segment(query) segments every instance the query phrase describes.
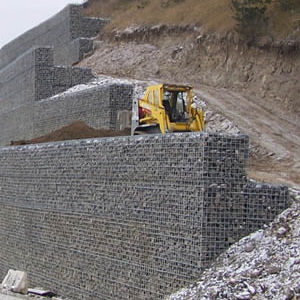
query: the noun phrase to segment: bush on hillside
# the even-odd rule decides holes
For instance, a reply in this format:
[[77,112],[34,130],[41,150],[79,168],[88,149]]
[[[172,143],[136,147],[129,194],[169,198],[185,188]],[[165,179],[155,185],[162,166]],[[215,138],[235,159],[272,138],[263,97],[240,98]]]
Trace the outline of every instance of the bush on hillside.
[[186,1],[184,0],[161,0],[161,7],[165,8],[171,6],[171,5],[180,3]]
[[138,0],[137,7],[138,9],[142,9],[146,7],[150,2],[150,0]]
[[236,31],[249,42],[255,42],[262,34],[266,32],[268,24],[268,17],[266,13],[271,0],[231,0],[232,8],[235,14],[234,18],[237,22]]
[[298,3],[298,7],[299,5],[299,0],[278,0],[280,7],[282,10],[286,11],[294,9],[296,9]]

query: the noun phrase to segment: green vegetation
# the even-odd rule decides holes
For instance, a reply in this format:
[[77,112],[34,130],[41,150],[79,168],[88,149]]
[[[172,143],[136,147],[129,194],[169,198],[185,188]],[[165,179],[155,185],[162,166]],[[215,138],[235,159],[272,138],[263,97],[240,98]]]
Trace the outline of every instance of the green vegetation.
[[231,0],[231,2],[234,14],[233,18],[237,21],[236,30],[239,34],[247,40],[251,42],[255,42],[257,38],[266,33],[268,26],[268,17],[266,13],[271,2],[271,0]]
[[285,11],[291,10],[293,9],[297,9],[297,6],[299,10],[300,1],[298,0],[278,0],[279,4],[280,4],[280,8]]

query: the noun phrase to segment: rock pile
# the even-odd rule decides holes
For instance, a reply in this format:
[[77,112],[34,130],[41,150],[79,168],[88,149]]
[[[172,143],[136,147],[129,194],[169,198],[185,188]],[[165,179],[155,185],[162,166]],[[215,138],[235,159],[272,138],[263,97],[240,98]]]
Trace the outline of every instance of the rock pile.
[[194,285],[184,289],[168,297],[167,300],[182,300],[187,299],[191,300],[202,299],[234,299],[238,300],[259,299],[276,299],[280,300],[299,299],[300,295],[300,191],[290,190],[293,197],[293,202],[292,206],[279,215],[270,225],[263,230],[260,230],[243,239],[229,248],[225,253],[221,255],[211,267],[203,273],[198,282]]

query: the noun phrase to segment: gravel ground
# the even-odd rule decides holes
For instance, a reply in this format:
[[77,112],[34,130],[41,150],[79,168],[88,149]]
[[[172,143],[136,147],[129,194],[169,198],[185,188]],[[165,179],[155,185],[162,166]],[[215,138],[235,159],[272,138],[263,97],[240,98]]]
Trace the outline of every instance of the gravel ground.
[[5,290],[0,291],[0,300],[39,300],[45,300],[49,299],[56,300],[72,300],[70,299],[58,297],[50,297],[52,298],[40,296],[32,294],[26,294],[26,295],[15,293]]

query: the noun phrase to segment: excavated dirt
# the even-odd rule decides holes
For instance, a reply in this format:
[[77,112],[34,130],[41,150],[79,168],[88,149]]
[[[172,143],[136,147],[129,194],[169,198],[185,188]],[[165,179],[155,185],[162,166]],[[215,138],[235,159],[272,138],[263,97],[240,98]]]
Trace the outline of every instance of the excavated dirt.
[[40,137],[29,140],[11,141],[10,145],[14,146],[19,145],[42,143],[59,141],[90,138],[106,137],[121,136],[125,136],[130,135],[130,130],[119,131],[119,132],[109,130],[95,129],[90,127],[82,121],[77,121],[73,123],[51,133]]
[[237,91],[239,93],[260,99],[263,106],[269,107],[269,111],[275,110],[283,115],[296,116],[300,119],[300,89],[299,85],[300,65],[300,52],[297,48],[293,48],[294,44],[276,47],[272,46],[266,41],[262,43],[260,48],[247,46],[233,33],[216,36],[205,31],[200,27],[177,27],[155,26],[151,28],[137,27],[129,28],[121,32],[117,31],[110,34],[101,36],[95,43],[96,52],[90,57],[80,63],[81,66],[91,67],[96,75],[102,74],[142,79],[159,79],[182,83],[186,82],[196,86],[200,84]]

